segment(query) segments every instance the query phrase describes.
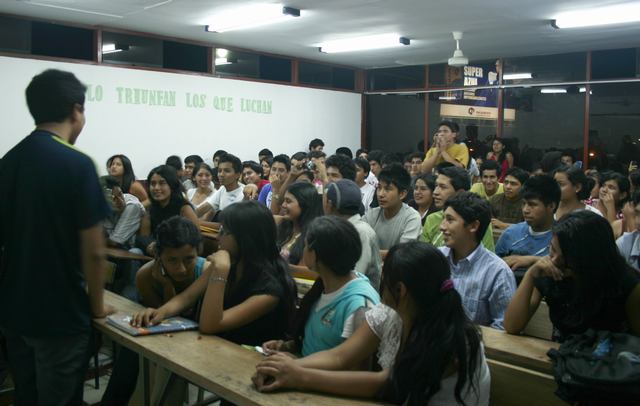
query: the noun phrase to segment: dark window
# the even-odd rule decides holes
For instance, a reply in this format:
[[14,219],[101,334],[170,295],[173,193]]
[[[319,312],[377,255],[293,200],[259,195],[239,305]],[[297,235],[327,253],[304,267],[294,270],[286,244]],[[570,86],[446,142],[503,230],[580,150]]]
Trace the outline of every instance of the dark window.
[[625,78],[640,77],[640,52],[638,48],[623,49],[596,51],[592,51],[592,79],[596,80],[601,79],[608,79]]
[[388,152],[399,153],[406,153],[418,150],[418,144],[422,144],[424,131],[424,94],[409,94],[405,95],[366,95],[367,116],[367,134],[369,150],[378,149]]
[[291,82],[291,59],[281,58],[263,55],[259,55],[259,65],[260,79],[285,82]]
[[319,85],[321,86],[353,90],[355,83],[355,71],[351,69],[335,67],[321,64],[317,64],[301,61],[299,64],[299,82],[305,84]]
[[[137,66],[156,67],[160,68],[164,66],[164,45],[162,40],[154,38],[104,31],[102,36],[103,48],[103,62],[108,63]],[[117,52],[110,52],[104,50],[116,48]]]
[[383,90],[408,89],[420,89],[424,88],[425,82],[425,66],[420,65],[408,66],[393,68],[372,69],[367,71],[368,88],[370,91]]
[[215,56],[214,61],[216,74],[229,77],[243,77],[285,82],[291,82],[291,60],[286,58],[280,58],[252,53],[229,50],[220,48],[215,50]]
[[[503,84],[545,83],[579,81],[586,80],[586,52],[574,53],[528,57],[512,58],[508,58],[504,59],[503,73],[504,77]],[[533,77],[529,79],[509,79],[508,75],[530,73]]]
[[94,48],[94,31],[87,29],[40,22],[32,22],[32,53],[38,55],[89,60],[93,60]]
[[163,45],[163,67],[169,69],[187,70],[201,72],[207,72],[207,47],[170,41],[164,41]]
[[[516,165],[528,170],[532,170],[546,151],[570,149],[576,157],[582,157],[584,132],[584,118],[585,96],[584,88],[579,86],[553,86],[555,87],[508,88],[504,90],[504,107],[503,138],[509,139],[514,148],[514,154],[516,161]],[[546,93],[551,91],[564,93]]]
[[590,107],[589,162],[590,167],[596,167],[600,169],[612,169],[624,173],[627,169],[630,160],[640,161],[640,82],[627,83],[595,84],[591,86]]
[[0,17],[0,51],[24,53],[27,54],[31,52],[31,22],[24,20],[1,16]]

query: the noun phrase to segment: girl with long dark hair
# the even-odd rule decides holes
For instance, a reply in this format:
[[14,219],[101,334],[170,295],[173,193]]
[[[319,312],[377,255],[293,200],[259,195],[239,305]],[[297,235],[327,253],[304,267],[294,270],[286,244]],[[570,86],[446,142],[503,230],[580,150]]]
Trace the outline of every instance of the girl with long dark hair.
[[178,215],[186,218],[197,225],[198,219],[192,206],[184,197],[182,185],[174,168],[167,165],[161,165],[151,170],[148,176],[147,180],[149,187],[151,204],[142,220],[139,234],[136,240],[136,246],[151,256],[155,256],[155,236],[158,225],[168,218]]
[[290,324],[296,304],[296,291],[294,282],[288,274],[285,262],[279,256],[275,242],[275,225],[271,214],[265,207],[254,201],[246,201],[229,206],[222,216],[219,250],[206,259],[211,263],[193,283],[158,309],[148,309],[143,316],[135,319],[142,325],[159,323],[163,318],[170,317],[191,308],[201,299],[199,322],[201,333],[216,334],[236,343],[257,345],[267,340],[283,337]]
[[[490,377],[484,356],[479,333],[464,311],[460,296],[454,288],[446,258],[435,248],[423,242],[409,242],[393,246],[384,263],[382,284],[384,304],[375,307],[366,313],[366,321],[351,337],[338,347],[296,360],[282,354],[276,354],[259,363],[253,380],[258,390],[266,392],[287,387],[361,397],[378,397],[395,404],[416,405],[448,405],[453,404],[488,405]],[[376,353],[378,362],[383,369],[379,372],[351,371],[364,360]]]
[[589,198],[591,190],[595,184],[594,180],[589,178],[577,167],[563,166],[555,170],[553,175],[561,191],[561,197],[559,205],[553,217],[557,220],[569,213],[580,210],[586,210],[591,211],[599,215],[603,215],[600,211],[592,206],[586,205],[583,201]]
[[552,228],[553,235],[550,248],[550,255],[542,258],[527,271],[505,313],[504,326],[507,333],[518,334],[525,328],[543,297],[549,306],[549,315],[554,327],[553,340],[562,341],[569,335],[582,333],[589,328],[617,332],[629,332],[640,336],[640,285],[637,276],[618,251],[610,224],[602,216],[586,211],[577,211],[564,216]]
[[353,270],[361,254],[362,246],[357,230],[349,221],[335,216],[318,217],[309,225],[304,244],[303,263],[309,269],[319,275],[311,289],[306,293],[296,314],[290,335],[292,340],[286,341],[279,340],[266,342],[263,346],[267,352],[279,351],[298,352],[305,356],[334,347],[350,336],[364,320],[364,312],[380,301],[379,295],[365,276]]
[[[274,216],[278,225],[278,234],[277,243],[279,247],[281,256],[289,263],[292,269],[295,269],[301,265],[305,238],[308,226],[315,218],[323,215],[322,199],[313,185],[305,182],[297,182],[292,184],[287,188],[282,205],[282,216]],[[299,268],[307,268],[303,266]]]
[[435,189],[435,176],[431,174],[421,174],[416,177],[414,182],[413,199],[408,204],[418,211],[421,217],[421,222],[423,226],[428,215],[436,211],[437,211],[433,197],[433,192]]
[[147,192],[140,182],[136,181],[135,175],[129,158],[121,154],[114,155],[108,159],[106,164],[109,175],[116,177],[120,184],[123,193],[127,193],[136,196],[145,207],[148,207],[150,203]]

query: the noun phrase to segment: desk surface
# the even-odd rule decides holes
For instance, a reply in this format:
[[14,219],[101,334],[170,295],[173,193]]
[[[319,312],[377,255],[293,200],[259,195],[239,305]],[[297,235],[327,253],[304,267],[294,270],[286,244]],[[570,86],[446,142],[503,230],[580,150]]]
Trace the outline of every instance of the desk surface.
[[[218,337],[201,335],[196,331],[182,332],[169,335],[160,335],[141,337],[133,337],[106,324],[106,319],[96,319],[94,323],[98,329],[123,346],[127,347],[198,385],[232,402],[245,405],[279,405],[288,404],[335,405],[373,405],[368,401],[336,397],[327,395],[289,391],[270,394],[263,394],[255,390],[250,379],[262,355]],[[120,312],[133,313],[143,307],[111,292],[105,292],[105,302],[115,307]]]
[[126,250],[118,248],[105,248],[105,252],[108,257],[119,259],[136,260],[149,261],[154,258],[144,255],[132,253]]
[[549,349],[559,347],[558,343],[531,337],[524,336],[510,335],[505,332],[487,327],[481,326],[481,330],[487,358],[544,373],[549,374],[553,374],[553,366],[550,359],[546,354]]

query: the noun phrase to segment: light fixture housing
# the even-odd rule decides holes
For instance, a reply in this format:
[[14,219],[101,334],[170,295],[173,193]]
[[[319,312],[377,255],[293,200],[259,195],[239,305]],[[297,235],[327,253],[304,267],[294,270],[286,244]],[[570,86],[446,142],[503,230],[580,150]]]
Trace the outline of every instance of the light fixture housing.
[[211,17],[205,27],[205,31],[219,33],[236,30],[252,28],[289,20],[296,17],[300,17],[301,13],[300,9],[284,6],[281,4],[254,4],[247,6],[227,10]]
[[532,73],[526,72],[522,72],[524,73],[506,73],[503,75],[503,79],[506,80],[515,80],[528,79],[532,79]]
[[339,40],[330,41],[320,44],[319,51],[323,53],[331,53],[348,52],[388,48],[406,46],[410,45],[410,39],[403,37],[395,33],[389,34],[382,34],[367,36],[341,39]]
[[559,29],[585,27],[640,22],[640,2],[635,4],[617,5],[562,13],[551,20],[552,27]]
[[120,52],[129,50],[129,45],[126,45],[114,43],[106,43],[102,45],[102,54],[107,54]]

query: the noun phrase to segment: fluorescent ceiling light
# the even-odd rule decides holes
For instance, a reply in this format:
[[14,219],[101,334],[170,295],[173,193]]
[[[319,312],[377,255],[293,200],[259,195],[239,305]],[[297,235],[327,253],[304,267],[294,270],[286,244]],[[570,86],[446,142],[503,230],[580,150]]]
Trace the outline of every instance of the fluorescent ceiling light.
[[509,80],[528,79],[532,79],[532,74],[530,73],[509,73],[503,75],[503,79],[505,80]]
[[252,28],[269,24],[285,21],[295,17],[299,17],[301,14],[299,9],[284,6],[280,4],[255,4],[253,5],[231,9],[212,16],[208,21],[205,27],[206,31],[219,33],[234,30]]
[[111,43],[106,43],[108,44],[103,44],[102,49],[102,53],[105,54],[115,53],[123,51],[129,50],[129,45],[122,45]]
[[542,88],[540,91],[540,93],[547,94],[563,94],[567,93],[567,90],[563,88]]
[[[585,93],[586,91],[586,87],[582,86],[584,87],[579,87],[579,92],[581,93]],[[593,94],[593,90],[590,90],[589,93],[591,95]]]
[[563,13],[557,16],[551,23],[554,28],[568,28],[585,27],[636,22],[640,21],[640,3],[636,2],[631,4],[613,6],[583,10],[571,12]]
[[411,40],[394,33],[390,34],[384,34],[352,38],[330,41],[320,44],[319,48],[320,52],[327,53],[332,53],[356,51],[378,49],[409,45]]
[[456,100],[456,97],[454,96],[439,96],[439,100]]

